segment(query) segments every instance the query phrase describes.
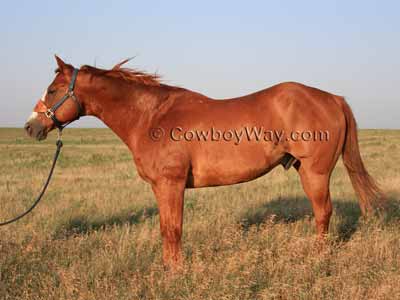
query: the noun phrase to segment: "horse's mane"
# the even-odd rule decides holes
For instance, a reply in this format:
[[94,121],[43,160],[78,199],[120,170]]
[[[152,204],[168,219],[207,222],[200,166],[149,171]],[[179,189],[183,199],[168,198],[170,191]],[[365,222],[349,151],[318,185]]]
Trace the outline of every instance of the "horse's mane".
[[139,83],[151,86],[157,86],[161,85],[160,76],[156,74],[150,74],[139,70],[128,68],[122,68],[122,65],[128,62],[131,59],[126,59],[114,66],[112,69],[108,70],[102,69],[88,65],[82,65],[81,70],[87,71],[93,74],[123,79],[123,80],[131,82]]

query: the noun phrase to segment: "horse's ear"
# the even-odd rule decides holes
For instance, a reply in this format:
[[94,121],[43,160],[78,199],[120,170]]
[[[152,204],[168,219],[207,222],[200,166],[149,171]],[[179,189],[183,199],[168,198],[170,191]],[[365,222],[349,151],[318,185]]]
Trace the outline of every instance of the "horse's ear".
[[60,58],[56,55],[55,56],[55,57],[58,67],[61,71],[66,67],[66,63]]

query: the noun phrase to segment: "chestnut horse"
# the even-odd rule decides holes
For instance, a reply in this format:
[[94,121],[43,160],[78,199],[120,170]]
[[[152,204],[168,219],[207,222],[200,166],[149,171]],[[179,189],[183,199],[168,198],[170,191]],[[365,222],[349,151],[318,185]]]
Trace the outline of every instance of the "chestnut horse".
[[[116,133],[131,151],[140,177],[151,185],[158,203],[163,249],[163,261],[168,266],[174,267],[182,263],[181,242],[185,188],[192,188],[228,185],[249,181],[264,175],[278,165],[282,165],[286,168],[293,166],[300,176],[303,188],[312,204],[318,236],[322,237],[327,233],[332,210],[329,188],[330,176],[340,155],[341,155],[360,203],[363,213],[371,211],[381,198],[381,192],[365,168],[360,155],[355,118],[349,106],[342,97],[297,83],[289,82],[276,85],[249,95],[233,99],[215,100],[189,90],[160,83],[157,76],[121,67],[125,60],[110,70],[105,70],[89,66],[82,66],[79,71],[56,56],[58,66],[55,78],[39,101],[25,126],[29,135],[39,140],[46,139],[47,133],[55,128],[76,120],[81,115],[89,115],[97,117]],[[286,138],[269,139],[248,135],[235,143],[232,139],[233,135],[238,135],[244,129],[255,127],[284,133]],[[327,132],[329,139],[294,139],[293,132]]]

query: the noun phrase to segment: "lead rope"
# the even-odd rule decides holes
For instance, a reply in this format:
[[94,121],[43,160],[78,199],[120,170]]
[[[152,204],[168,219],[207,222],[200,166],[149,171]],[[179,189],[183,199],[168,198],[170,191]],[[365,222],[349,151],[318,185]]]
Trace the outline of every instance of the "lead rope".
[[59,156],[63,143],[61,139],[62,135],[62,129],[59,129],[56,144],[57,148],[54,157],[52,165],[48,176],[46,181],[39,195],[30,208],[23,213],[12,219],[0,223],[0,227],[17,221],[22,218],[33,210],[41,200],[49,184],[55,168],[57,160]]

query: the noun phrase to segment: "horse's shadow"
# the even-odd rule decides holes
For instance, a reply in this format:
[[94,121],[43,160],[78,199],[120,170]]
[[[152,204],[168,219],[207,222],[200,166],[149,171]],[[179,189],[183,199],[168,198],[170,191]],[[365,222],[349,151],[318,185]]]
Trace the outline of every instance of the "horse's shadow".
[[92,220],[85,216],[79,215],[72,218],[68,219],[66,223],[62,223],[55,231],[53,237],[56,239],[61,239],[70,237],[70,236],[86,234],[97,231],[101,230],[105,230],[106,228],[125,225],[125,224],[132,225],[138,224],[158,214],[158,208],[155,206],[151,206],[142,208],[132,213],[127,211],[119,213],[119,214],[104,218],[100,218]]
[[[252,208],[244,213],[240,221],[245,230],[254,225],[258,226],[269,221],[276,223],[293,223],[303,219],[312,219],[313,213],[310,202],[306,197],[289,197],[283,198],[279,197],[263,204],[258,207]],[[348,241],[356,231],[360,223],[362,216],[360,208],[357,202],[344,199],[333,199],[332,204],[333,204],[334,222],[331,222],[331,226],[335,232],[339,241]],[[381,219],[384,224],[400,220],[400,202],[396,197],[392,196],[387,199],[386,204],[386,208]]]
[[[265,203],[260,206],[249,209],[240,217],[240,222],[245,230],[254,225],[258,226],[269,221],[276,223],[292,223],[306,219],[311,219],[313,214],[310,202],[306,197],[287,197],[283,198],[279,197]],[[69,219],[64,223],[60,224],[55,230],[53,237],[56,239],[61,239],[76,235],[86,234],[115,226],[130,225],[138,224],[157,215],[158,210],[157,206],[150,206],[138,210],[132,213],[125,211],[113,216],[91,220],[86,216],[79,215]],[[339,241],[348,241],[357,229],[360,223],[361,211],[357,202],[344,199],[333,199],[333,207],[335,221],[331,225],[335,226],[334,230],[337,234]],[[400,220],[400,201],[394,196],[387,199],[385,212],[382,221],[386,223]]]

